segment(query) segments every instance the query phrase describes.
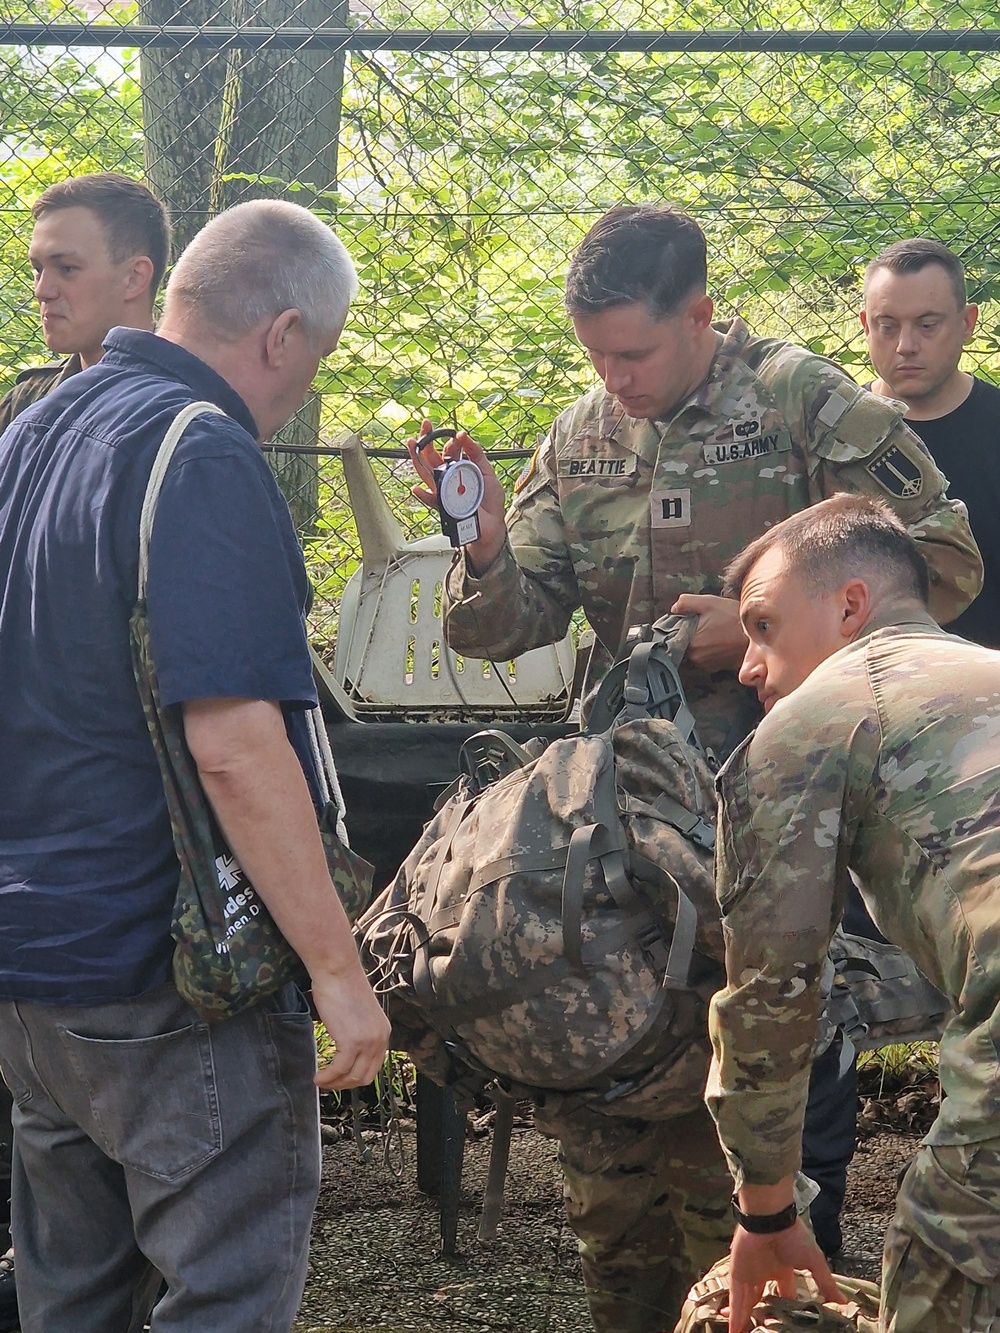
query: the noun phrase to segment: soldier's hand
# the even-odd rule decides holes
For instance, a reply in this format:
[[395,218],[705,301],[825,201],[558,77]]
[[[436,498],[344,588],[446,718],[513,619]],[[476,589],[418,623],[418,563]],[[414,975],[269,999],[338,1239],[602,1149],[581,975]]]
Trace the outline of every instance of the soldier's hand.
[[372,1082],[381,1067],[388,1049],[391,1027],[359,963],[346,972],[312,977],[312,995],[314,1004],[335,1048],[332,1060],[317,1071],[314,1081],[319,1088],[341,1090],[364,1086]]
[[738,671],[747,649],[747,639],[739,618],[739,603],[733,599],[710,595],[682,594],[669,609],[672,614],[698,616],[698,622],[686,653],[686,660],[710,673],[725,670]]
[[[481,574],[493,563],[503,548],[506,537],[505,513],[506,501],[504,490],[484,450],[463,430],[451,440],[447,441],[440,453],[432,444],[418,453],[415,438],[407,439],[406,445],[413,467],[422,483],[412,487],[412,495],[430,508],[435,505],[436,494],[432,472],[442,461],[463,455],[477,466],[484,479],[484,495],[479,511],[480,539],[464,547],[474,573]],[[432,423],[426,418],[422,423],[421,435],[432,429]]]
[[797,1295],[795,1269],[812,1272],[824,1302],[844,1303],[845,1299],[836,1284],[824,1256],[803,1221],[799,1219],[787,1230],[770,1235],[750,1234],[738,1225],[735,1230],[730,1253],[730,1288],[729,1333],[747,1333],[753,1309],[762,1298],[766,1284],[774,1280],[781,1296],[792,1299]]

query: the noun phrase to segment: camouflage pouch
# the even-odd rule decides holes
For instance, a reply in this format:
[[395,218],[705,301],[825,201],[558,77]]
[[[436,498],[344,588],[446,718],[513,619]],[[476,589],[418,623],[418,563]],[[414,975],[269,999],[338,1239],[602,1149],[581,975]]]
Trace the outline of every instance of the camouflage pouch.
[[[139,596],[130,620],[130,644],[134,676],[161,774],[179,869],[179,879],[171,930],[175,943],[173,970],[178,993],[208,1022],[238,1014],[295,978],[304,977],[304,968],[228,847],[201,786],[196,766],[186,744],[180,708],[162,706],[151,648],[145,596],[149,535],[160,485],[174,447],[188,423],[203,412],[219,412],[211,403],[191,404],[178,415],[164,439],[150,477],[140,525]],[[338,827],[340,811],[329,799],[319,821],[330,875],[351,920],[363,910],[371,895],[373,867],[350,850]]]
[[[797,1271],[798,1299],[781,1298],[769,1288],[752,1313],[749,1328],[774,1333],[847,1333],[878,1333],[879,1291],[876,1283],[834,1274],[835,1279],[846,1301],[844,1306],[823,1302],[811,1274]],[[728,1333],[728,1318],[720,1312],[729,1308],[729,1258],[728,1254],[691,1288],[673,1333]]]

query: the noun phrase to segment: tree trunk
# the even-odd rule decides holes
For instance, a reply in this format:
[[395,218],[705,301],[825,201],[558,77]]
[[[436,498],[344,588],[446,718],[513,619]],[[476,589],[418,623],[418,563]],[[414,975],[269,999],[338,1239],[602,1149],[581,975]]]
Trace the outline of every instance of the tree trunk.
[[[214,155],[227,66],[226,53],[192,47],[175,50],[167,48],[144,48],[139,56],[144,128],[145,169],[148,183],[170,207],[174,228],[174,252],[177,256],[210,217]],[[161,27],[172,24],[201,26],[230,22],[226,0],[139,0],[139,22]]]
[[[142,76],[148,176],[152,185],[171,204],[180,249],[209,217],[234,204],[256,198],[286,198],[308,207],[335,210],[338,148],[345,52],[231,51],[222,55],[192,48],[181,52],[150,50],[142,54]],[[347,24],[347,0],[224,0],[140,0],[140,20],[147,23],[224,24],[257,26],[338,27]],[[318,464],[316,458],[280,452],[268,455],[301,534],[312,528],[318,506]],[[320,398],[312,394],[294,419],[275,436],[277,442],[314,446],[319,438]]]

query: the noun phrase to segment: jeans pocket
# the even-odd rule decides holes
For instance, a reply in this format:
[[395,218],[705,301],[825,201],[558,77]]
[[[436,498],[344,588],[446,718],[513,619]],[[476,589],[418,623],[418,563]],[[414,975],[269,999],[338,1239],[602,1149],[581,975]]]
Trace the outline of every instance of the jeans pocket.
[[177,1031],[136,1039],[102,1039],[87,1037],[62,1027],[68,1061],[88,1093],[93,1122],[90,1129],[102,1151],[122,1166],[168,1183],[176,1183],[202,1167],[222,1150],[221,1122],[210,1034],[206,1023],[197,1023]]

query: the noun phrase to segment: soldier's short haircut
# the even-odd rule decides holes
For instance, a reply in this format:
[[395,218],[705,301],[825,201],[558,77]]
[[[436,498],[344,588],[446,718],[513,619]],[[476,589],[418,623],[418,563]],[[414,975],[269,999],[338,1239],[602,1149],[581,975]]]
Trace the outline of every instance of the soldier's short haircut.
[[218,215],[199,232],[178,259],[165,291],[165,317],[181,308],[208,325],[224,339],[237,338],[287,310],[298,310],[307,336],[319,342],[341,329],[358,284],[355,269],[347,250],[331,229],[305,208],[281,200],[259,200],[239,204]]
[[916,542],[888,506],[869,496],[839,493],[778,523],[752,542],[728,565],[723,577],[724,594],[738,598],[751,569],[765,553],[775,548],[781,552],[787,565],[813,595],[829,594],[853,578],[863,578],[878,594],[917,599],[926,606],[929,595],[928,566]]
[[913,238],[899,241],[886,248],[868,264],[865,272],[863,288],[865,295],[875,273],[882,268],[897,274],[918,272],[935,263],[944,269],[949,279],[959,309],[964,310],[967,303],[967,292],[964,268],[959,258],[943,244],[930,238]]
[[566,282],[565,303],[570,317],[593,315],[621,305],[642,302],[656,320],[671,315],[689,294],[706,291],[707,262],[705,237],[697,223],[688,215],[669,206],[644,204],[612,208],[592,226],[571,260]]
[[65,179],[50,186],[36,199],[30,211],[35,222],[53,211],[78,207],[86,208],[96,215],[103,229],[110,258],[116,264],[138,256],[149,257],[153,267],[150,295],[155,296],[170,260],[171,224],[168,210],[150,189],[140,182],[119,173],[105,172]]

